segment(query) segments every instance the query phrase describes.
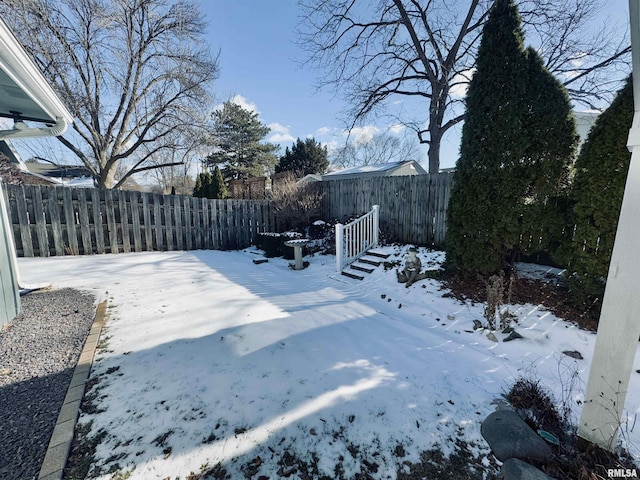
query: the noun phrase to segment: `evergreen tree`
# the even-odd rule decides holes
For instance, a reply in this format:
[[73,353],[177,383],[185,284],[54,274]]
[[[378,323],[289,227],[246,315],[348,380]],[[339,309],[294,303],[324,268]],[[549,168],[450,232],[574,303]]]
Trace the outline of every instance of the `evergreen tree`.
[[446,249],[448,267],[465,274],[491,274],[512,263],[520,249],[520,238],[524,230],[540,231],[549,227],[547,218],[552,215],[556,224],[561,222],[551,203],[566,185],[568,168],[574,154],[577,137],[569,99],[563,87],[546,69],[536,51],[530,47],[525,53],[519,15],[513,0],[497,0],[492,8],[484,30],[478,53],[477,68],[467,93],[465,122],[462,136],[460,158],[457,163],[449,209]]
[[266,175],[271,173],[277,161],[276,153],[278,146],[267,143],[261,143],[265,136],[269,133],[270,129],[261,123],[256,112],[251,112],[228,100],[222,108],[214,112],[214,126],[212,134],[213,142],[213,152],[206,158],[209,166],[220,165],[223,176],[226,181]]
[[561,241],[566,224],[567,203],[570,165],[575,157],[578,139],[575,122],[569,97],[564,87],[547,69],[536,50],[529,46],[527,50],[527,84],[526,97],[528,104],[528,113],[525,118],[524,131],[528,143],[525,148],[524,156],[518,167],[519,173],[517,177],[523,190],[514,211],[522,220],[522,229],[520,233],[525,238],[544,238],[545,244],[539,246],[536,242],[530,247],[523,246],[513,251],[517,253],[520,248],[526,253],[534,253],[542,251],[553,254]]
[[565,259],[568,263],[569,285],[579,302],[588,301],[599,310],[609,266],[626,182],[631,155],[626,146],[627,139],[632,122],[634,109],[632,79],[630,75],[623,89],[619,92],[609,108],[600,115],[582,147],[575,165],[576,172],[571,190],[575,227],[574,239],[567,239]]
[[513,176],[517,172],[517,165],[525,150],[523,126],[525,110],[526,68],[520,17],[512,0],[496,0],[484,26],[477,58],[477,69],[469,85],[466,98],[466,113],[461,142],[460,158],[457,163],[448,210],[446,253],[448,267],[461,273],[492,273],[503,267],[504,255],[513,246],[519,227],[517,219],[510,212],[520,191]]
[[208,198],[217,199],[222,199],[226,198],[227,194],[227,189],[220,169],[216,166],[213,173],[211,177],[211,181]]
[[192,196],[199,198],[208,198],[208,193],[212,181],[210,173],[207,171],[198,174],[195,184]]
[[304,141],[298,138],[291,148],[291,150],[286,146],[285,155],[279,158],[279,162],[275,168],[275,172],[278,173],[289,171],[293,172],[296,177],[302,177],[308,174],[321,174],[325,173],[329,165],[327,148],[312,138],[308,138]]

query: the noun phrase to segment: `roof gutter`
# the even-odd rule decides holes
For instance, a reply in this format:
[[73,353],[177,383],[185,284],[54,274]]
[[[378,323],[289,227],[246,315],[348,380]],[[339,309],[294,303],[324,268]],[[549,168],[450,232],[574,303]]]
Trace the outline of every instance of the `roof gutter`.
[[[16,124],[13,129],[0,131],[0,139],[33,137],[42,136],[58,136],[63,134],[68,126],[73,123],[73,118],[7,25],[0,17],[0,67],[6,74],[43,112],[45,119],[20,118],[20,112],[16,112],[14,118]],[[21,120],[38,120],[43,123],[52,123],[55,125],[42,128],[28,128]]]
[[29,128],[24,122],[20,121],[16,122],[13,128],[8,130],[0,130],[0,140],[5,140],[9,139],[38,137],[49,136],[58,136],[63,134],[66,130],[68,125],[64,118],[60,117],[56,117],[56,123],[52,126],[40,128]]

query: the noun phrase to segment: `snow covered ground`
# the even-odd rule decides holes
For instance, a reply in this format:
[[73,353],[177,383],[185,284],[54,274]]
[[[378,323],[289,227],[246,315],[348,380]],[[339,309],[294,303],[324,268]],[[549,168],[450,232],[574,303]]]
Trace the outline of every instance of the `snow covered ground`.
[[[110,307],[106,346],[99,351],[92,376],[100,380],[91,392],[98,397],[96,412],[82,415],[79,422],[93,422],[91,432],[107,432],[97,451],[96,465],[107,480],[109,471],[131,472],[130,479],[184,479],[219,463],[232,477],[281,478],[288,454],[304,460],[330,478],[350,478],[362,471],[377,479],[396,478],[396,472],[410,469],[404,462],[418,462],[420,453],[437,445],[447,454],[453,450],[452,438],[464,439],[481,459],[490,453],[480,434],[480,422],[496,407],[493,403],[520,376],[536,377],[552,390],[558,401],[569,401],[578,415],[596,336],[559,319],[540,306],[520,305],[509,308],[518,318],[516,329],[525,339],[495,343],[486,338],[486,331],[473,331],[473,319],[482,320],[483,305],[446,298],[437,280],[420,281],[408,289],[396,282],[395,271],[379,267],[362,282],[335,274],[335,256],[308,256],[309,268],[296,272],[280,257],[258,265],[251,261],[260,257],[255,249],[232,252],[204,251],[19,259],[21,274],[26,283],[51,282],[54,288],[72,287],[93,292],[98,299],[108,299]],[[639,444],[639,427],[629,431],[640,408],[640,375],[633,373],[626,405],[630,418],[626,433],[632,447]],[[440,265],[444,254],[420,249],[423,267]],[[378,249],[392,254],[388,261],[403,260],[406,247],[386,247]],[[578,350],[585,360],[576,360],[561,353],[566,350]],[[640,368],[638,355],[634,371]]]

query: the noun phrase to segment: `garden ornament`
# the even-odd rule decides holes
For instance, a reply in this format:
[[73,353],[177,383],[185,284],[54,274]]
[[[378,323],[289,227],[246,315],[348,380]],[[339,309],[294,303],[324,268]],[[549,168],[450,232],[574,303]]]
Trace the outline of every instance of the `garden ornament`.
[[408,249],[408,253],[404,268],[402,271],[398,270],[397,272],[398,282],[402,283],[406,283],[406,287],[410,287],[414,282],[425,277],[419,275],[422,266],[421,261],[417,256],[417,251],[416,247],[412,246]]

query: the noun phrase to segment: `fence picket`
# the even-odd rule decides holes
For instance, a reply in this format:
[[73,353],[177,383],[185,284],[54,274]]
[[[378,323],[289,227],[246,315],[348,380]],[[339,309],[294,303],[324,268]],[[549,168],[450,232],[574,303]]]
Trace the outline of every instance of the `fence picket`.
[[47,211],[50,222],[45,222],[45,226],[50,223],[51,231],[51,238],[53,241],[53,250],[57,256],[61,256],[65,254],[64,243],[62,236],[62,224],[58,206],[59,204],[59,200],[56,194],[56,190],[44,190],[43,201],[45,220],[47,217]]
[[48,257],[50,255],[49,246],[49,240],[46,227],[46,215],[41,191],[39,186],[33,186],[29,188],[33,190],[34,194],[32,207],[33,209],[32,213],[35,220],[36,228],[36,233],[38,241],[39,253],[40,256]]
[[140,212],[138,198],[139,197],[138,192],[133,192],[130,196],[131,223],[134,243],[133,247],[135,252],[142,252],[142,241],[140,217]]
[[95,252],[99,254],[103,254],[106,252],[105,241],[105,231],[104,227],[106,219],[103,215],[102,204],[99,190],[95,189],[89,190],[91,199],[91,210],[93,214],[93,223],[95,239]]
[[[13,189],[6,188],[10,199],[9,205],[15,204],[17,212],[19,225],[20,241],[22,248],[22,255],[26,257],[34,257],[33,243],[27,208],[27,203],[25,195],[25,191],[23,186],[17,186]],[[13,202],[11,201],[11,197],[13,197]]]
[[[66,247],[71,255],[77,255],[79,252],[78,239],[76,225],[77,222],[76,217],[76,210],[72,196],[72,190],[63,188],[64,189],[56,189],[57,192],[62,194],[62,204],[65,222],[66,225],[67,241]],[[58,196],[58,202],[60,201],[59,194]]]

